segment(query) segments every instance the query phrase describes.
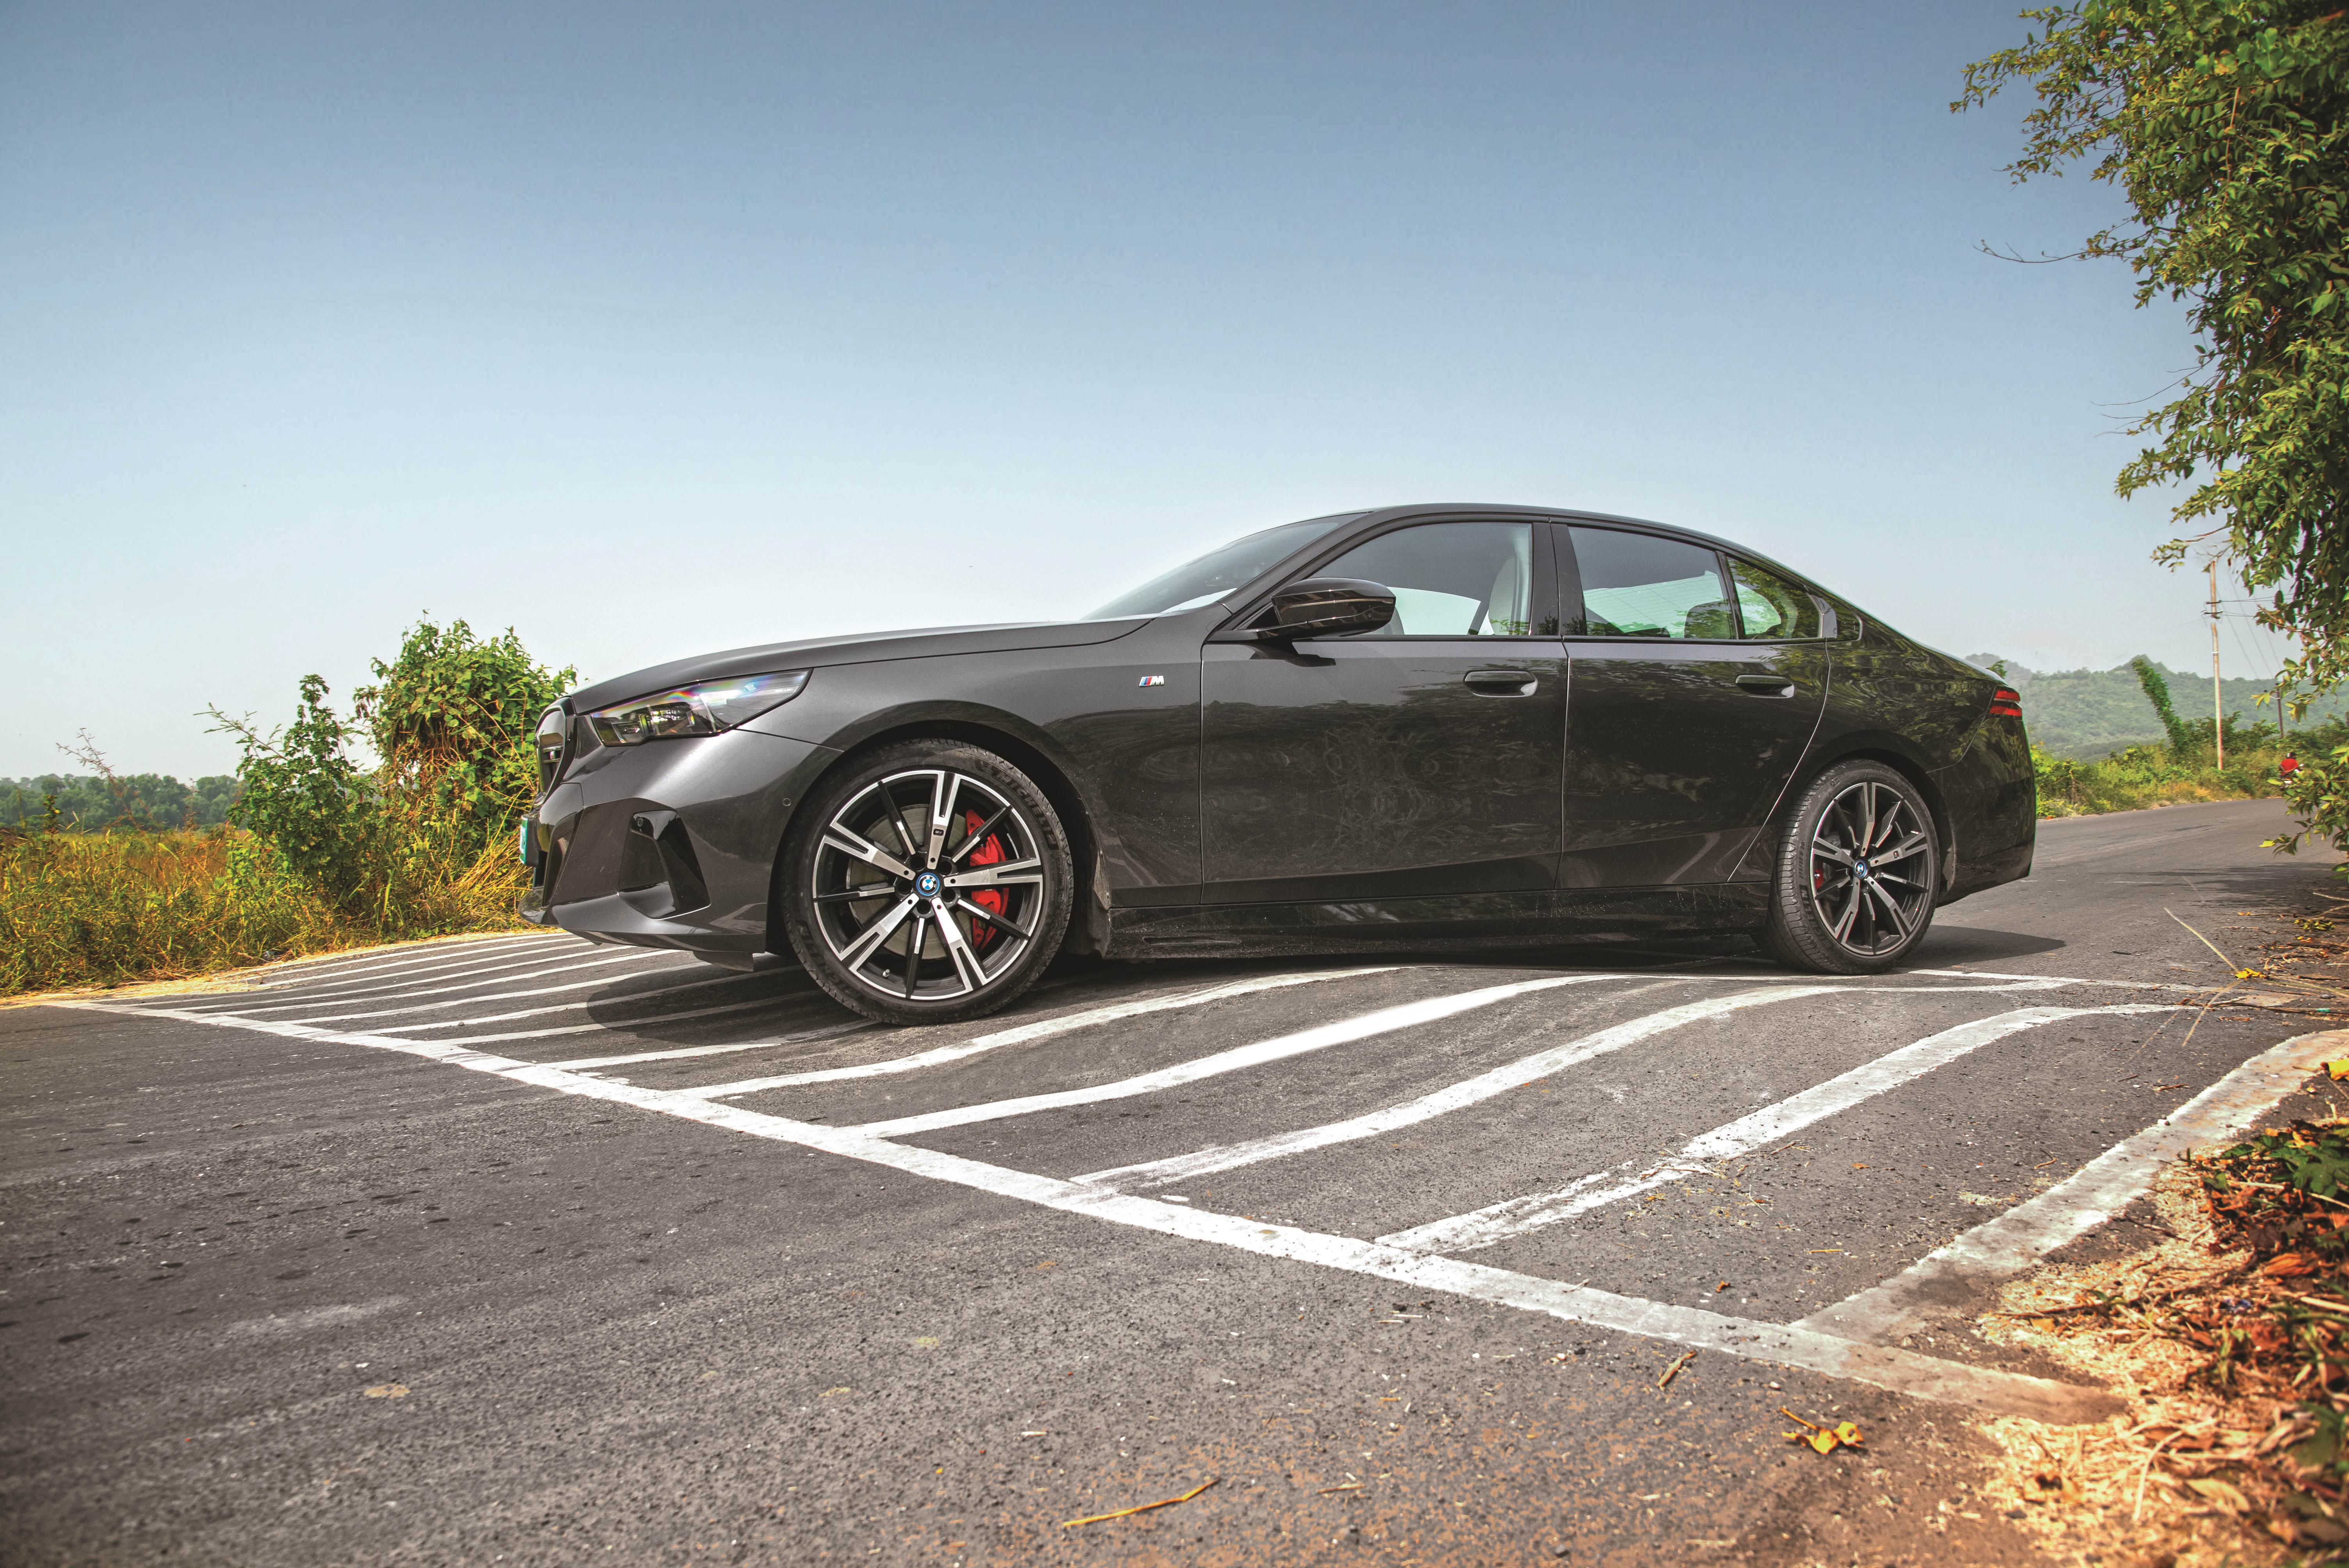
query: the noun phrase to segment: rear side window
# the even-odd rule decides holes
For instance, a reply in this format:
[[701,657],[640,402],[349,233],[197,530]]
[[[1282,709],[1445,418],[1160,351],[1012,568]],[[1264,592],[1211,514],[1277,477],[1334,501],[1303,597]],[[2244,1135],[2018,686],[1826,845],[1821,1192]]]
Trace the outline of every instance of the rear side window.
[[1712,550],[1680,541],[1609,529],[1575,526],[1568,528],[1580,582],[1579,620],[1569,613],[1567,635],[1712,639],[1733,639],[1739,635],[1734,610],[1722,577],[1718,557]]
[[1742,560],[1732,560],[1731,567],[1745,638],[1758,640],[1817,639],[1821,634],[1821,607],[1816,596],[1775,573]]

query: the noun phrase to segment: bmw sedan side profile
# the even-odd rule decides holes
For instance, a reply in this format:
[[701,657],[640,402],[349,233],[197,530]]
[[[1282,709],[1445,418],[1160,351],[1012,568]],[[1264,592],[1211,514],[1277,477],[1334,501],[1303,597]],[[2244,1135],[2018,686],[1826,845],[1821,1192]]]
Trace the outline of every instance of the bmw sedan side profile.
[[522,832],[533,880],[524,915],[595,940],[683,950],[741,970],[786,953],[844,1006],[904,1024],[968,1019],[1006,1006],[1063,950],[1120,958],[1533,944],[1748,932],[1779,962],[1813,972],[1879,972],[1913,952],[1940,905],[2029,873],[2036,829],[2033,778],[2016,692],[1874,620],[1820,585],[1745,548],[1676,527],[1570,511],[1458,505],[1390,508],[1316,518],[1249,533],[1069,621],[885,633],[774,644],[680,660],[584,687],[546,711],[537,729],[543,794]]

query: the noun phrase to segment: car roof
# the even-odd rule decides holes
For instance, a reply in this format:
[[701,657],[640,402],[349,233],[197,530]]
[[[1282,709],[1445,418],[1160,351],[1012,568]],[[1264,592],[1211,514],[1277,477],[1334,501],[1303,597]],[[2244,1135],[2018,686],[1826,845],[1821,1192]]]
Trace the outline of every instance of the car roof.
[[1839,600],[1842,594],[1747,545],[1695,530],[1650,520],[1571,508],[1452,502],[1390,506],[1365,511],[1344,531],[1349,535],[1367,532],[1393,521],[1413,519],[1434,521],[1454,518],[1508,516],[1571,523],[1590,523],[1621,527],[1694,542],[1743,556]]

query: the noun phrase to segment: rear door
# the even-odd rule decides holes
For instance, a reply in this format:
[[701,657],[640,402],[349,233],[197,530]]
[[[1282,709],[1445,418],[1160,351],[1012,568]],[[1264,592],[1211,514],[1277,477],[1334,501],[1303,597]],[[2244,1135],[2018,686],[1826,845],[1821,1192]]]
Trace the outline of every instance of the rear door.
[[1542,890],[1550,886],[1557,854],[1568,677],[1555,627],[1547,524],[1521,521],[1411,523],[1379,534],[1300,573],[1378,581],[1397,594],[1397,617],[1379,633],[1276,645],[1228,632],[1202,649],[1202,773],[1206,893],[1208,903],[1321,902]]
[[1775,573],[1684,538],[1576,523],[1555,527],[1560,601],[1574,678],[1563,787],[1561,887],[1609,888],[1685,885],[1729,881],[1768,820],[1816,729],[1827,686],[1829,662],[1816,598]]

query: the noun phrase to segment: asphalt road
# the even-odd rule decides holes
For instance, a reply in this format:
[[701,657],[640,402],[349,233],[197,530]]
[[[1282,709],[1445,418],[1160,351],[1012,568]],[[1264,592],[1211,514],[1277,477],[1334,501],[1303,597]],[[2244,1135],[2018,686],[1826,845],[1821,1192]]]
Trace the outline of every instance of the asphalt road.
[[[2174,1006],[2224,972],[2167,909],[2225,946],[2271,940],[2321,865],[2261,851],[2282,810],[2254,801],[2046,824],[2034,878],[1945,909],[1909,973],[1861,981],[1795,976],[1739,954],[1584,950],[1487,963],[1409,955],[1309,963],[1068,965],[1003,1017],[919,1032],[859,1025],[789,969],[749,977],[553,935],[450,944],[278,967],[256,989],[0,1011],[9,1124],[0,1198],[0,1559],[11,1563],[1102,1563],[2029,1562],[2013,1524],[1978,1504],[1980,1409],[2070,1395],[1940,1319],[1884,1308],[1926,1254],[1989,1221],[2060,1232],[2070,1177],[2311,1024],[2308,1018]],[[1867,1447],[1826,1458],[1785,1444],[1779,1407],[1863,1426]],[[1188,1492],[1186,1503],[1073,1529],[1061,1522]]]

